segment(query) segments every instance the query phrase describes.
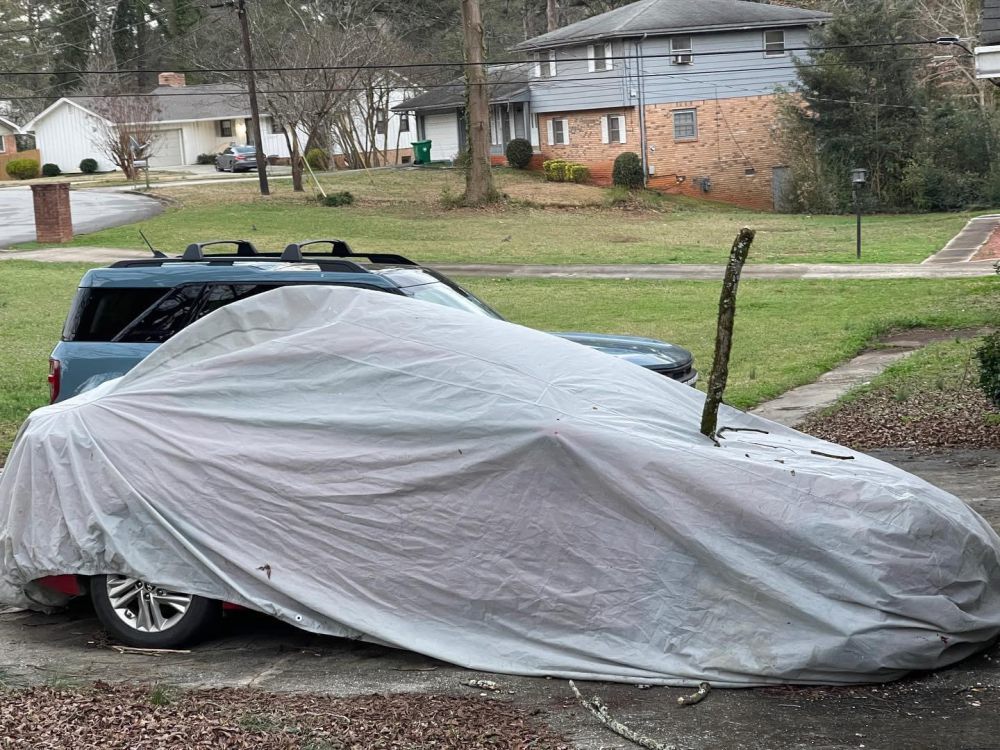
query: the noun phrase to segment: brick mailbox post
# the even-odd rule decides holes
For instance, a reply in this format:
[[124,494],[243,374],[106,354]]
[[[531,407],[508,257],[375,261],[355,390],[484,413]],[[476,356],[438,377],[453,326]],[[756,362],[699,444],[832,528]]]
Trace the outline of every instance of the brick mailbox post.
[[53,183],[47,184],[32,185],[36,233],[37,241],[41,243],[65,243],[72,240],[73,233],[69,191],[69,183]]

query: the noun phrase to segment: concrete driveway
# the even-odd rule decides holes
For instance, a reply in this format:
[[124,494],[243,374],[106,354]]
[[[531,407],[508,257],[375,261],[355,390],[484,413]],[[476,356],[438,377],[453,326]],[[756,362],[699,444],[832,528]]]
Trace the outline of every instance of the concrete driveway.
[[[150,197],[103,190],[87,190],[83,191],[71,191],[71,206],[74,234],[83,234],[139,221],[159,214],[164,209],[160,202]],[[34,215],[31,189],[25,186],[0,189],[0,247],[7,247],[16,243],[35,241]]]

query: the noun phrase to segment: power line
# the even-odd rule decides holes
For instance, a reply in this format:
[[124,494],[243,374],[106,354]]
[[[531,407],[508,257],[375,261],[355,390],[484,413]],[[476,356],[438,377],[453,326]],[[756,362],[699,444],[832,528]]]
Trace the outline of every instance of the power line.
[[[463,61],[451,62],[397,63],[350,65],[272,67],[254,69],[258,71],[271,72],[383,70],[453,67],[465,67],[471,64]],[[82,75],[122,75],[146,73],[245,73],[249,70],[243,66],[223,68],[153,69],[101,70],[77,71]],[[937,45],[936,41],[899,41],[850,45],[837,45],[817,47],[784,47],[786,53],[799,51],[814,52],[847,49],[864,49],[924,45]],[[754,47],[749,49],[683,53],[695,57],[709,57],[742,54],[763,54],[766,49]],[[676,52],[633,55],[607,56],[603,59],[624,61],[676,58]],[[50,75],[51,71],[9,71],[0,71],[0,76]],[[490,65],[534,65],[537,61],[533,58],[528,60],[499,61]],[[557,58],[556,62],[583,62],[589,59],[582,57]]]
[[[698,84],[691,77],[701,75],[774,72],[809,68],[880,65],[883,61],[878,60],[846,61],[831,63],[806,63],[790,66],[765,66],[710,70],[635,74],[622,69],[619,76],[580,76],[559,80],[550,78],[538,79],[511,80],[481,84],[486,86],[507,85],[527,85],[540,82],[557,83],[560,90],[579,88],[594,88],[594,83],[603,82],[615,86],[631,79],[646,79],[675,78],[707,87],[740,88],[732,84],[706,83]],[[149,97],[164,98],[194,96],[246,96],[246,90],[220,91],[185,91],[181,89],[167,93],[118,93],[75,96],[67,98],[93,99],[131,97]],[[360,92],[367,91],[370,87],[313,87],[312,88],[270,89],[260,93],[267,94],[300,93],[321,93]],[[463,80],[449,83],[413,85],[405,88],[416,90],[445,89],[463,90],[466,84]],[[768,84],[777,85],[768,77],[751,77],[739,81],[742,87]],[[896,58],[893,62],[916,62],[933,60],[941,56],[922,56],[906,58]],[[13,100],[48,99],[52,96],[38,95],[4,97]],[[257,68],[259,72],[273,69]]]

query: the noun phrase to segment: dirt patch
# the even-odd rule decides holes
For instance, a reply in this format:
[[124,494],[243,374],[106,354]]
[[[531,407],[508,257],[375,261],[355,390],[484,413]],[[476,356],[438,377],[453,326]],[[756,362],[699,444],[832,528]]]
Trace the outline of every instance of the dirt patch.
[[98,682],[89,690],[62,690],[49,687],[5,691],[0,702],[0,749],[57,748],[71,749],[125,747],[135,750],[157,750],[180,742],[189,748],[349,750],[507,748],[567,749],[570,744],[538,721],[539,709],[529,713],[495,697],[468,698],[417,694],[381,695],[335,698],[316,695],[275,695],[252,690],[227,689],[196,691],[124,686]]
[[972,261],[1000,259],[1000,225],[991,232],[990,236],[971,259]]

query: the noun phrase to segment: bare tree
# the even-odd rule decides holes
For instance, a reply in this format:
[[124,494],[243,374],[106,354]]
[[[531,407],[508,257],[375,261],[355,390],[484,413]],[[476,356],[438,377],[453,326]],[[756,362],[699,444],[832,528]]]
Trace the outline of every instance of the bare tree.
[[155,130],[154,121],[159,110],[153,97],[115,92],[109,92],[101,98],[95,98],[88,106],[103,119],[94,136],[94,145],[104,153],[125,175],[128,180],[135,180],[137,175],[136,161],[150,156]]
[[490,164],[489,95],[486,70],[483,25],[479,0],[461,0],[464,40],[469,155],[464,202],[468,205],[480,205],[496,199]]
[[381,35],[373,11],[363,6],[346,8],[335,16],[321,13],[313,6],[288,4],[281,13],[269,13],[266,5],[256,6],[251,19],[254,26],[259,67],[270,70],[261,74],[264,108],[284,132],[290,155],[294,190],[303,191],[304,152],[311,143],[326,143],[334,114],[346,109],[358,94],[356,82],[360,71],[377,53]]
[[558,27],[558,12],[556,0],[546,0],[546,12],[547,32],[555,31]]

